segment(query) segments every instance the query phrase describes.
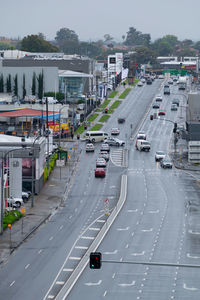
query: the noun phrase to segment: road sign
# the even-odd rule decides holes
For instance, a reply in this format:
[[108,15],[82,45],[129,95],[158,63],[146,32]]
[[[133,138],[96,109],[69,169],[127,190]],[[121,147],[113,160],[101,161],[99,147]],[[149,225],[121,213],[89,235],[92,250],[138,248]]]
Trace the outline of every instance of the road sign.
[[25,208],[21,208],[21,213],[24,214],[25,214]]
[[56,166],[59,167],[64,167],[65,163],[65,161],[63,160],[56,160]]
[[109,216],[110,215],[109,208],[109,198],[105,198],[107,199],[104,199],[104,212],[105,216]]

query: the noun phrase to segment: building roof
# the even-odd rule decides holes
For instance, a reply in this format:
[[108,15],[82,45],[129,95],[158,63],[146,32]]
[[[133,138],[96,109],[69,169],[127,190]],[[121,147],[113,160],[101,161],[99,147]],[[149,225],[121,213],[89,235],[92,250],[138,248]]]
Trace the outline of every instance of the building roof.
[[77,72],[69,70],[59,70],[59,77],[81,77],[86,78],[93,77],[93,75],[79,72]]
[[[42,113],[44,117],[45,115],[46,117],[46,111],[32,109],[28,108],[23,108],[25,109],[20,109],[4,112],[0,113],[0,117],[36,117],[41,116]],[[48,114],[50,116],[56,113],[49,111]]]

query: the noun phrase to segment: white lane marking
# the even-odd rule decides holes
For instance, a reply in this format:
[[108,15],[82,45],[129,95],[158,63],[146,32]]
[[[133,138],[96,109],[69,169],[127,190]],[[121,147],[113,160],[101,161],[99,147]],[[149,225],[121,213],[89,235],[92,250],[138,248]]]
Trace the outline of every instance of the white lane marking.
[[145,254],[145,251],[143,251],[139,253],[133,253],[130,255],[137,256],[141,256]]
[[53,236],[49,238],[49,241],[53,240],[54,237]]
[[129,244],[128,244],[124,247],[127,248],[129,247]]
[[89,230],[96,231],[100,231],[100,228],[91,227],[90,229],[89,227]]
[[10,285],[10,288],[13,284],[14,286],[15,281],[15,279]]
[[125,231],[129,230],[130,227],[127,226],[126,228],[117,228],[118,231]]
[[114,280],[115,276],[115,273],[113,273],[112,277]]
[[72,269],[68,268],[64,268],[63,271],[64,272],[73,272],[74,269],[70,268]]
[[110,186],[110,188],[116,188],[116,186]]
[[76,207],[75,211],[76,213],[78,209]]
[[81,249],[85,250],[89,248],[85,246],[75,246],[75,249]]
[[102,254],[108,255],[117,254],[118,250],[114,250],[113,252],[105,252]]
[[49,294],[48,299],[54,299],[56,297],[52,295],[50,295]]
[[135,210],[131,209],[130,209],[126,211],[129,212],[137,212],[139,210],[137,209],[133,209]]
[[189,254],[191,253],[187,253],[187,257],[190,258],[195,259],[199,259],[200,257],[198,256],[193,256]]
[[183,287],[184,289],[192,291],[196,291],[199,289],[194,287],[188,287],[184,282]]
[[84,284],[88,286],[93,286],[100,285],[102,281],[102,280],[97,281],[99,282],[94,283],[90,282]]
[[153,228],[149,228],[151,229],[146,229],[140,230],[143,232],[152,232],[153,230]]
[[102,219],[98,220],[95,222],[104,223],[105,223],[105,220],[100,220]]
[[107,291],[105,291],[103,295],[103,297],[105,297],[107,293]]
[[25,267],[26,270],[30,265],[31,264],[27,264]]
[[62,230],[64,226],[62,224],[59,229]]
[[155,211],[152,210],[147,213],[159,213],[159,210],[155,210]]
[[69,260],[81,260],[81,257],[71,257],[73,256],[69,257]]
[[126,287],[135,285],[135,281],[130,282],[132,283],[123,283],[117,285],[119,286]]
[[93,240],[95,237],[83,236],[80,238],[85,239]]
[[69,218],[70,220],[72,217],[72,215],[70,215]]
[[58,285],[62,285],[66,282],[62,281],[57,281],[56,284]]
[[197,235],[200,235],[200,232],[197,232],[192,230],[188,230],[189,233]]
[[38,252],[39,255],[43,250],[44,249],[40,249]]

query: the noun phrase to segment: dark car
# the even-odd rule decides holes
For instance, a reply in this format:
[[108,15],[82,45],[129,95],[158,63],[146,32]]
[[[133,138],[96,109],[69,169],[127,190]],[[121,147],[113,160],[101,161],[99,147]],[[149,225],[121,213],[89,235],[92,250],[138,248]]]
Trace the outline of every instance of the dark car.
[[118,118],[118,123],[124,123],[125,122],[125,118]]
[[109,159],[109,153],[106,151],[102,151],[99,153],[99,157],[104,158],[108,163]]
[[168,168],[172,168],[172,163],[170,159],[168,158],[163,158],[160,162],[160,166],[165,169]]
[[170,90],[169,86],[165,86],[164,89],[164,94],[170,94]]
[[157,109],[161,108],[160,107],[159,103],[155,102],[152,107],[152,108]]
[[152,84],[152,79],[151,78],[147,78],[146,83],[148,84]]
[[177,104],[173,104],[173,102],[171,106],[171,111],[177,111],[178,109],[178,108]]
[[172,101],[172,104],[177,104],[175,105],[179,106],[180,100],[178,98],[174,98]]

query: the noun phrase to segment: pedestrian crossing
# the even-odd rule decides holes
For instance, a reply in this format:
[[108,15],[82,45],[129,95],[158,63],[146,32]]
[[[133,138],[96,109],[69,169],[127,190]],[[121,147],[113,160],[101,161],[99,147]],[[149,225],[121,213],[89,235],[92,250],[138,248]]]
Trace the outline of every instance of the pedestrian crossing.
[[125,160],[126,162],[126,151],[123,149],[119,149],[111,151],[110,158],[112,162],[115,166],[121,167],[125,167],[126,165]]

